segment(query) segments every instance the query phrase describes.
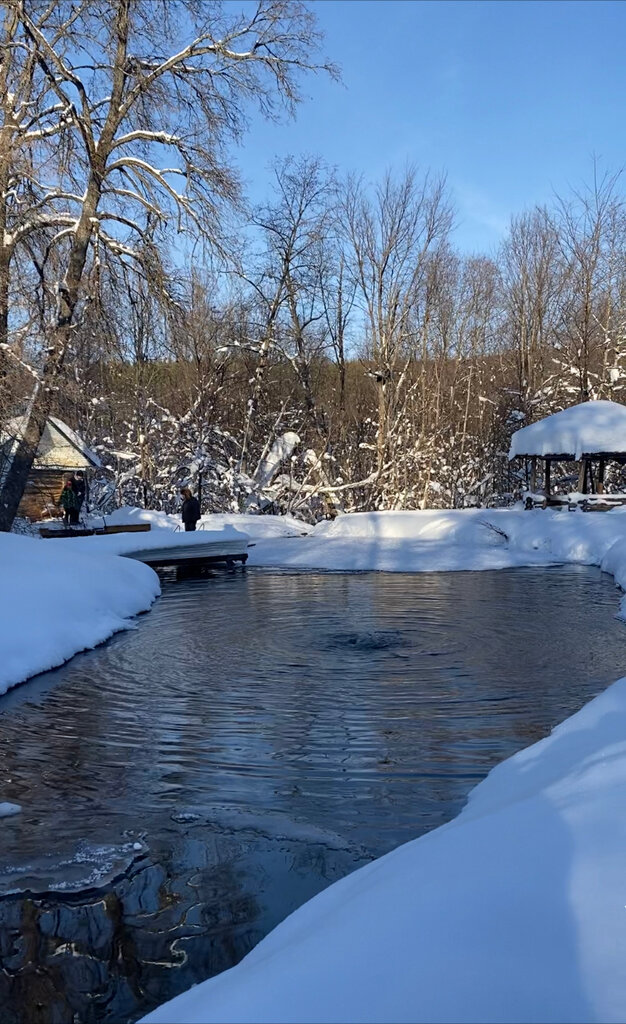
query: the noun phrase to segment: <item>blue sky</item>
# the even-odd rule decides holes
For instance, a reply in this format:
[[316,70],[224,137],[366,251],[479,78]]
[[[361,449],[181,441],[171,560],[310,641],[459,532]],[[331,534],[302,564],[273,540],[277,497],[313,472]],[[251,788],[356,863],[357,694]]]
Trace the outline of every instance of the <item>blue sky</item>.
[[341,171],[354,171],[373,181],[388,167],[403,167],[407,162],[445,172],[457,206],[456,244],[465,251],[492,252],[505,232],[510,216],[592,179],[594,155],[600,170],[617,171],[626,163],[625,105],[626,101],[626,3],[579,0],[435,0],[317,0],[313,5],[326,36],[325,53],[342,67],[343,83],[338,85],[322,77],[304,82],[305,99],[295,121],[278,126],[255,119],[237,158],[252,199],[265,199],[270,177],[269,166],[275,155],[318,154]]

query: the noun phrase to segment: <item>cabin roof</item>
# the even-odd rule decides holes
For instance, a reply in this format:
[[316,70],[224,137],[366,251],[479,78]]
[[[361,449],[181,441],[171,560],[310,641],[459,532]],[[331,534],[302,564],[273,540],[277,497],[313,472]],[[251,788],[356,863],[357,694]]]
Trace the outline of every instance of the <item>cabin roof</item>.
[[517,431],[512,435],[509,459],[517,457],[538,457],[577,461],[586,456],[604,455],[618,457],[626,455],[626,406],[610,401],[603,400],[585,402],[556,413]]
[[[34,469],[43,469],[74,470],[92,467],[101,469],[101,460],[65,422],[55,417],[48,417],[33,466]],[[26,421],[26,417],[17,417],[8,423],[4,435],[4,440],[14,443],[24,429]]]

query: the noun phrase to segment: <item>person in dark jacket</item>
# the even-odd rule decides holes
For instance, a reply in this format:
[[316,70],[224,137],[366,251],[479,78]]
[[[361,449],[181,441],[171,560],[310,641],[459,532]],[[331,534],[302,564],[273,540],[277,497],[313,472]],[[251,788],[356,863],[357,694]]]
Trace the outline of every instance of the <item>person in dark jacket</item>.
[[78,524],[79,518],[79,508],[77,495],[74,489],[72,477],[67,477],[59,499],[59,505],[64,509],[64,525],[74,525]]
[[196,530],[196,524],[201,515],[199,502],[197,498],[193,497],[190,488],[184,487],[180,492],[183,498],[183,501],[181,513],[186,532]]
[[80,515],[83,505],[87,497],[87,483],[83,472],[79,470],[73,475],[73,488],[77,497],[78,503],[78,511]]

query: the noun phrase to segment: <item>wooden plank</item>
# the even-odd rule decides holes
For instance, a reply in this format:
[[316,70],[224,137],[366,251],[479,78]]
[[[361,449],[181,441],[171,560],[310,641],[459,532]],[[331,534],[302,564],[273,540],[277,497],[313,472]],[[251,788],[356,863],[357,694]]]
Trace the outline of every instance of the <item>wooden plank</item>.
[[87,536],[93,536],[96,531],[92,529],[63,529],[43,528],[43,527],[39,529],[40,536],[44,539],[61,538]]
[[147,523],[142,523],[140,524],[132,524],[106,525],[102,528],[96,528],[96,533],[111,534],[147,532],[151,530],[151,524]]

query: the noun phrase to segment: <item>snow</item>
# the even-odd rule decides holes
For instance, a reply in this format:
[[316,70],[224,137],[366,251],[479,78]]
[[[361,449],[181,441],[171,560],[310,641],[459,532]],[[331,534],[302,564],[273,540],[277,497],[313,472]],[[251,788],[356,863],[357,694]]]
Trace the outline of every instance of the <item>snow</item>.
[[255,473],[254,482],[257,489],[262,489],[268,486],[276,474],[282,462],[290,458],[295,448],[301,442],[298,434],[292,431],[288,431],[275,440],[269,453],[261,462]]
[[[467,807],[454,821],[396,850],[326,889],[276,928],[238,966],[194,988],[144,1018],[146,1024],[246,1021],[622,1021],[626,1016],[626,817],[626,679],[622,679],[545,739],[498,766],[471,794]],[[564,510],[483,510],[362,513],[343,516],[309,530],[294,519],[259,516],[206,516],[202,522],[210,528],[191,535],[174,531],[178,517],[124,508],[107,521],[152,522],[150,533],[40,541],[0,534],[0,562],[11,583],[0,596],[0,691],[105,639],[151,603],[159,591],[157,578],[147,566],[113,554],[143,546],[186,545],[229,536],[255,536],[249,563],[300,568],[361,569],[409,572],[478,569],[571,562],[598,565],[626,589],[626,508],[598,514]]]
[[55,538],[47,539],[45,543],[59,550],[75,550],[79,544],[81,551],[120,555],[127,555],[165,548],[188,548],[205,546],[207,543],[238,542],[242,552],[246,550],[248,543],[248,535],[231,525],[225,525],[213,530],[201,530],[193,532],[175,531],[171,528],[163,527],[156,527],[147,532],[135,532],[79,537]]
[[[73,467],[63,464],[57,467],[49,462],[49,449],[54,450],[56,446],[54,438],[50,433],[50,424],[83,456],[86,461],[96,468],[101,468],[102,464],[98,455],[90,449],[85,443],[65,422],[54,417],[50,416],[47,421],[38,452],[37,464],[44,464],[49,468],[69,469]],[[27,415],[12,419],[8,422],[5,429],[0,435],[0,441],[10,439],[15,442],[22,437],[27,424]]]
[[471,794],[467,806],[455,820],[373,862],[326,889],[280,924],[239,965],[175,998],[144,1018],[145,1024],[186,1024],[242,1022],[623,1021],[626,1016],[626,819],[622,811],[626,794],[626,679],[621,680],[542,740],[499,765]]
[[[472,509],[461,510],[357,513],[338,517],[332,522],[319,523],[305,538],[258,541],[249,552],[249,564],[304,569],[417,572],[479,570],[565,563],[601,565],[612,545],[626,543],[626,511],[620,508],[610,512],[586,513],[579,510],[494,510]],[[626,573],[616,581],[626,583]],[[617,548],[611,562],[617,564]]]
[[[202,532],[207,531],[220,530],[226,527],[232,527],[244,533],[251,539],[274,537],[299,536],[310,531],[312,527],[289,516],[218,513],[203,515],[198,524],[198,530]],[[90,525],[101,526],[105,523],[109,525],[120,525],[142,523],[149,523],[153,528],[181,529],[180,515],[143,509],[131,506],[123,506],[104,518],[93,517],[90,521]]]
[[511,440],[509,459],[522,456],[568,455],[577,461],[584,454],[626,452],[626,406],[609,401],[602,400],[581,403],[549,416],[514,433]]
[[59,665],[81,650],[93,647],[121,629],[129,628],[133,616],[148,609],[160,592],[158,577],[151,569],[139,562],[97,553],[83,546],[83,539],[71,539],[62,547],[62,541],[42,541],[11,534],[0,534],[0,562],[3,583],[0,593],[0,694],[31,676]]

